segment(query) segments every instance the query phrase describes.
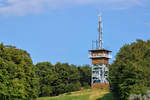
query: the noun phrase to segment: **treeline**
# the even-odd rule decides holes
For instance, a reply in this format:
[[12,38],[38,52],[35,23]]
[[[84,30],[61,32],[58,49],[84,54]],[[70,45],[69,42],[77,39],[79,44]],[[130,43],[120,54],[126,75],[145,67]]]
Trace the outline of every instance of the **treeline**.
[[57,63],[53,65],[49,62],[41,62],[34,65],[30,56],[26,51],[17,48],[13,46],[8,46],[1,44],[0,45],[0,100],[33,100],[39,96],[49,96],[58,95],[62,93],[76,91],[81,89],[81,87],[89,88],[91,75],[91,69],[89,65],[80,66],[72,65],[71,65],[67,63]]
[[111,89],[115,96],[116,98],[117,96],[119,100],[150,100],[150,91],[147,90],[150,90],[150,40],[146,41],[141,40],[137,40],[137,41],[130,44],[127,44],[123,46],[117,54],[116,59],[111,65],[109,68],[110,68],[109,78],[110,80]]
[[90,86],[91,73],[91,69],[89,65],[82,66],[70,65],[67,63],[59,63],[59,62],[54,65],[48,62],[42,62],[37,64],[36,65],[36,73],[39,79],[39,96],[51,96],[58,95],[62,93],[72,92],[73,91],[77,91],[81,89],[81,87],[89,88]]

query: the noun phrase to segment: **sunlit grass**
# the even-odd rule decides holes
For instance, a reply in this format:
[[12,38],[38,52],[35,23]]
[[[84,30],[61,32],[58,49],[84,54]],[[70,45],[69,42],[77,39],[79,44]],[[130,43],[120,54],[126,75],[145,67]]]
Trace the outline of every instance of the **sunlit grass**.
[[43,97],[36,100],[88,100],[89,96],[90,95],[80,95],[78,96],[65,96],[51,97]]
[[108,89],[86,89],[88,90],[83,90],[75,92],[68,93],[62,94],[58,96],[52,97],[41,97],[36,100],[114,100],[113,96],[112,95],[109,91]]

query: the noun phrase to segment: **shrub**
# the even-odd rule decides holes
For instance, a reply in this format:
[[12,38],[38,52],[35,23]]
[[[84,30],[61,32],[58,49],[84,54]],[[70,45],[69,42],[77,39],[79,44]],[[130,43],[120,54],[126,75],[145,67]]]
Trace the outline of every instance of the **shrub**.
[[85,89],[90,89],[91,88],[89,84],[86,82],[84,82],[83,85]]

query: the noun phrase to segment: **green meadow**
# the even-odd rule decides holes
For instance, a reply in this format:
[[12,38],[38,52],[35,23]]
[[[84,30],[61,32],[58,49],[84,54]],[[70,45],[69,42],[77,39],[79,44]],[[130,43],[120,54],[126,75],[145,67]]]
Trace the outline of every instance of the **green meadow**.
[[115,100],[112,95],[109,91],[110,90],[104,89],[86,89],[88,90],[83,90],[75,92],[66,93],[58,96],[52,97],[41,97],[36,100]]

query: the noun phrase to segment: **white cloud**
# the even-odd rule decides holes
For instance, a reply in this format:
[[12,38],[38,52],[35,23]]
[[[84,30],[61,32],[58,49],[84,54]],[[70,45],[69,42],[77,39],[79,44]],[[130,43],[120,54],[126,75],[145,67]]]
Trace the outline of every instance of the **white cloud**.
[[104,9],[110,6],[110,5],[114,5],[119,8],[120,7],[125,8],[135,5],[142,5],[142,1],[141,3],[140,0],[0,0],[0,15],[22,15],[30,13],[38,13],[44,10],[49,9],[59,9],[67,7],[67,6],[72,7],[78,5],[96,5],[101,7],[99,8],[103,7]]

